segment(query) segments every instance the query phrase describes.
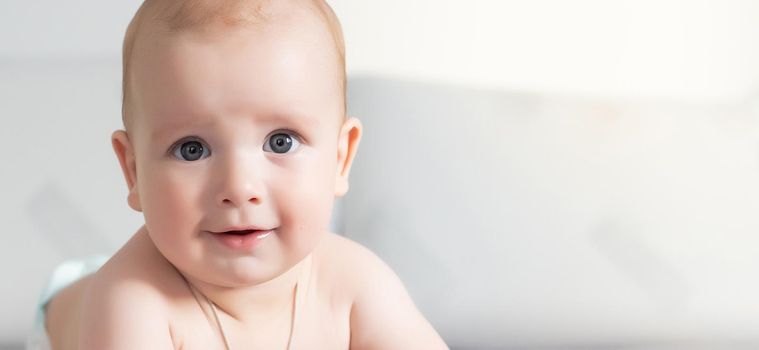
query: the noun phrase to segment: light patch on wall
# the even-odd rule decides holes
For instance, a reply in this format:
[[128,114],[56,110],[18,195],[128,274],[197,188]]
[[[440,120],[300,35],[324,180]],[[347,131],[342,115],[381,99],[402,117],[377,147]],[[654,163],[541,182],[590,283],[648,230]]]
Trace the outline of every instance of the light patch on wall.
[[59,252],[62,257],[75,258],[98,254],[111,251],[105,237],[86,216],[81,209],[77,207],[72,199],[54,182],[49,182],[42,186],[31,196],[26,204],[26,211],[31,221],[39,234],[46,239],[55,250]]

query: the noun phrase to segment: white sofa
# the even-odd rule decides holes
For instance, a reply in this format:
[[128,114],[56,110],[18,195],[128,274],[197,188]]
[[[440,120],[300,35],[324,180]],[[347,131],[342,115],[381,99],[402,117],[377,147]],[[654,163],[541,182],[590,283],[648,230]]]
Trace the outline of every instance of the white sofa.
[[631,101],[493,91],[360,76],[349,82],[349,112],[363,121],[365,132],[351,176],[351,190],[340,203],[339,231],[368,246],[396,270],[420,308],[452,347],[468,348],[759,349],[759,111],[751,98],[728,105],[688,104],[682,102],[645,100]]

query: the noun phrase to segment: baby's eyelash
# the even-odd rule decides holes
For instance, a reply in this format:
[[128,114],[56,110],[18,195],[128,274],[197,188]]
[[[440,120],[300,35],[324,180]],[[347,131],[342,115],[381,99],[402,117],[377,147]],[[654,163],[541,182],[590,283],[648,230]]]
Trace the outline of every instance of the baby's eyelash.
[[282,129],[278,129],[271,132],[266,136],[265,140],[268,140],[271,136],[282,133],[286,133],[291,135],[295,137],[300,143],[303,143],[307,141],[302,137],[300,133],[291,129],[288,129],[284,128]]
[[[302,143],[302,137],[296,132],[290,130],[280,129],[269,134],[266,138],[262,146],[263,151],[268,153],[281,155],[288,154],[295,152],[299,149]],[[281,137],[285,134],[285,138]]]
[[167,155],[172,155],[176,148],[189,141],[195,141],[199,142],[204,145],[207,145],[207,143],[197,136],[187,136],[181,138],[170,146],[167,151]]

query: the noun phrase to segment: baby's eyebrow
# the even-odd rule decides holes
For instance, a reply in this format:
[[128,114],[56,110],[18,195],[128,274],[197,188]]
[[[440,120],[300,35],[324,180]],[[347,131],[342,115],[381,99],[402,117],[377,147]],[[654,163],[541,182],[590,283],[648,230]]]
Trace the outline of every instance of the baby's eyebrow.
[[315,127],[319,125],[319,118],[312,114],[308,113],[300,113],[296,111],[291,111],[284,114],[271,116],[273,119],[282,120],[291,120],[296,123],[300,125],[311,127]]
[[304,113],[294,110],[290,110],[290,111],[258,115],[251,118],[256,123],[264,125],[270,125],[283,124],[286,126],[297,126],[303,128],[313,128],[318,126],[320,122],[319,118],[310,113]]
[[190,128],[207,129],[214,125],[214,121],[175,121],[173,122],[164,122],[159,124],[151,133],[151,139],[155,140],[161,138],[169,133],[174,132],[178,129],[186,128]]
[[[286,113],[267,114],[251,117],[253,122],[264,125],[271,126],[279,124],[292,125],[299,126],[303,128],[312,128],[317,127],[320,123],[319,118],[311,114],[305,113],[300,113],[293,111]],[[208,120],[199,120],[189,121],[185,120],[173,121],[166,121],[158,124],[151,134],[152,139],[159,139],[168,133],[174,132],[178,129],[189,128],[204,130],[210,129],[217,123],[212,119]]]

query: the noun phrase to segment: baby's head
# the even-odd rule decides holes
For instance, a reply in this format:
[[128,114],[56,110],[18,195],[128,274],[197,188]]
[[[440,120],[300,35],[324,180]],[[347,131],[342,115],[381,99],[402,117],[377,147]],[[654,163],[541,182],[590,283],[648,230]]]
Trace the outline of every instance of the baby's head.
[[[320,0],[280,1],[147,0],[140,8],[128,29],[124,44],[124,88],[123,117],[126,131],[116,131],[111,138],[129,187],[128,205],[144,215],[149,236],[164,256],[186,275],[203,282],[227,286],[239,286],[265,282],[283,273],[312,252],[327,229],[335,196],[342,196],[348,189],[347,177],[362,131],[357,119],[345,117],[345,74],[343,40],[338,21],[327,4]],[[239,235],[221,233],[233,230],[261,230],[253,234]]]

